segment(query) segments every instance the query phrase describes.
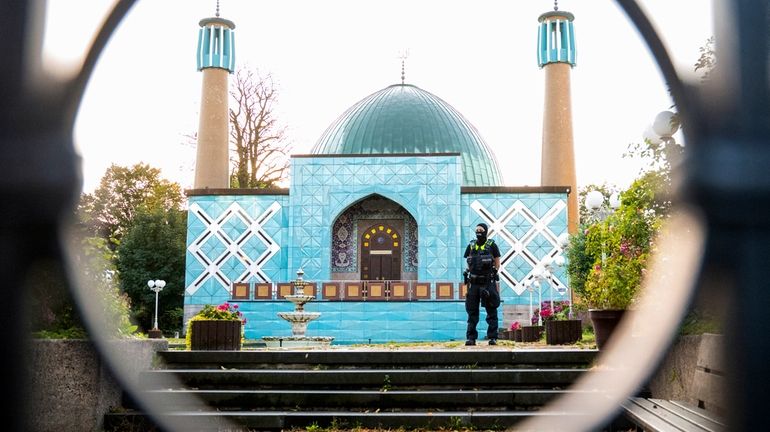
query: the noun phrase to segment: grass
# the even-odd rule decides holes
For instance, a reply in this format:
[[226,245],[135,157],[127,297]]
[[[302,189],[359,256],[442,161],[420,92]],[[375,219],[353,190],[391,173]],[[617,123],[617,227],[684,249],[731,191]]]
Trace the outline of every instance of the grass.
[[[406,350],[411,349],[475,349],[488,347],[486,340],[479,340],[476,347],[464,347],[464,341],[433,341],[411,342],[401,342],[391,341],[383,343],[368,343],[344,345],[338,345],[332,344],[331,348],[372,349]],[[533,342],[516,342],[509,340],[498,340],[498,347],[489,347],[489,349],[532,349],[553,347],[546,344],[545,337],[544,333],[540,340]],[[560,345],[566,347],[582,349],[596,349],[595,336],[591,327],[583,327],[582,340],[570,345]],[[185,344],[185,338],[164,338],[171,344]]]

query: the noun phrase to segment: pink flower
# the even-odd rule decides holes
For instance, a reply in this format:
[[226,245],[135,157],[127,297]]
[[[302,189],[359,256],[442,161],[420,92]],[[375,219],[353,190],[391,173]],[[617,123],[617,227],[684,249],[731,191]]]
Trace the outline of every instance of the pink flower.
[[234,309],[238,309],[239,307],[239,305],[237,304],[235,304],[231,307]]
[[519,322],[518,321],[514,321],[511,326],[511,330],[517,330],[521,328],[521,326]]

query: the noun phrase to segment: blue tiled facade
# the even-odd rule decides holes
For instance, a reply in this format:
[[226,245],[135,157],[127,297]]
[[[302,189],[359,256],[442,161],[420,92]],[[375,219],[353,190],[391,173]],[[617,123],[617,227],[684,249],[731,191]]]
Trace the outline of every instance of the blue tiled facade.
[[[380,196],[397,203],[413,217],[417,224],[418,252],[417,281],[432,283],[431,299],[411,301],[328,301],[319,297],[305,306],[306,310],[323,314],[308,325],[308,336],[331,336],[339,343],[464,339],[466,315],[458,287],[464,265],[462,254],[478,222],[486,222],[502,253],[501,292],[504,304],[529,304],[529,294],[522,284],[540,260],[557,252],[557,237],[567,230],[566,190],[555,192],[538,189],[515,191],[511,188],[462,188],[462,157],[458,154],[422,155],[296,156],[291,159],[291,183],[289,189],[271,194],[191,195],[189,201],[185,309],[186,320],[204,305],[231,301],[231,282],[286,282],[294,279],[296,270],[302,268],[308,281],[327,281],[331,279],[332,226],[335,220],[352,205],[371,196]],[[246,337],[254,339],[264,336],[291,335],[290,325],[277,316],[278,312],[293,310],[292,303],[275,299],[236,301],[247,318]],[[453,299],[436,299],[436,282],[454,282]],[[555,273],[557,287],[566,285],[566,273],[561,269]],[[557,300],[565,295],[554,291]]]

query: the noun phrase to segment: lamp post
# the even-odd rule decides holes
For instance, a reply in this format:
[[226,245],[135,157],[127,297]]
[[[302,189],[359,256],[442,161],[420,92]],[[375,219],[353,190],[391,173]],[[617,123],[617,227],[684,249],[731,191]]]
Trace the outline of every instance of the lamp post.
[[149,280],[147,284],[151,291],[155,292],[155,305],[154,324],[152,329],[148,331],[148,338],[161,338],[162,333],[158,327],[158,293],[166,286],[166,282],[162,280]]
[[[618,193],[614,192],[610,195],[609,199],[605,201],[605,197],[603,193],[597,190],[592,190],[586,194],[585,203],[586,208],[591,212],[591,217],[593,222],[602,222],[611,214],[620,207],[621,201]],[[606,254],[604,242],[602,242],[602,252],[601,254],[602,266],[604,266],[606,259]]]
[[[569,241],[569,237],[567,232],[558,238],[557,247],[557,254],[545,257],[537,267],[533,271],[533,280],[532,285],[539,287],[539,294],[538,298],[540,307],[542,307],[542,283],[546,281],[549,285],[549,298],[552,312],[553,310],[554,285],[553,281],[554,273],[557,268],[564,266],[565,262],[565,258],[562,254]],[[542,325],[542,316],[538,313],[538,325]],[[568,303],[570,307],[570,319],[571,317],[571,300],[568,296]],[[530,315],[532,314],[531,297],[530,295]]]
[[592,190],[587,193],[585,199],[585,206],[589,211],[593,222],[603,221],[619,207],[621,203],[620,197],[617,192],[613,192],[607,199],[600,190]]

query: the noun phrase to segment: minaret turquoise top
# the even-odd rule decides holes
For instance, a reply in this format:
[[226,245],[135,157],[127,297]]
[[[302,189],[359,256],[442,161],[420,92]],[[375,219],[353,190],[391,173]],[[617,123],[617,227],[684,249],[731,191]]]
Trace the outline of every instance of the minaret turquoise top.
[[199,32],[197,51],[197,70],[201,70],[205,68],[219,68],[227,70],[231,73],[235,71],[235,42],[234,33],[235,25],[232,21],[218,17],[215,17],[202,19],[199,23],[200,27]]
[[537,50],[538,64],[541,67],[550,63],[567,63],[574,67],[576,63],[576,49],[573,23],[574,17],[572,13],[557,10],[545,13],[540,16],[538,20],[540,23],[538,31],[538,46]]

